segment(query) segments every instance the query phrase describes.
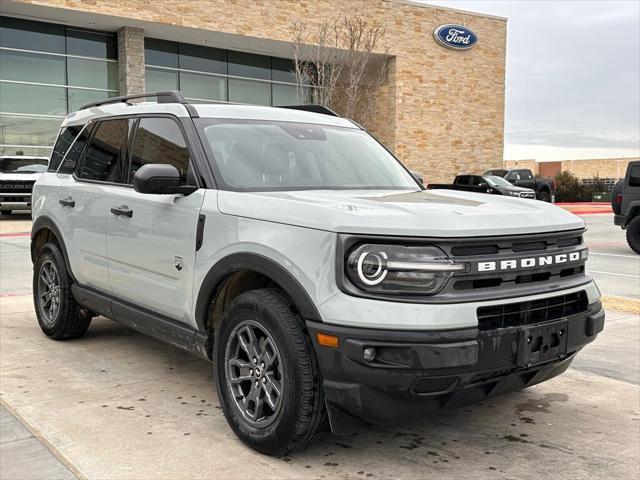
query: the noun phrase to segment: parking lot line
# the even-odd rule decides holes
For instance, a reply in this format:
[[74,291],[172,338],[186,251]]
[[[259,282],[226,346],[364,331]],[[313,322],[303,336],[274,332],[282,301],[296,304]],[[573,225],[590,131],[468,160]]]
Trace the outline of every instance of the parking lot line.
[[591,273],[605,274],[609,275],[620,276],[634,278],[640,278],[640,276],[636,275],[625,274],[619,273],[610,272],[593,270],[588,270],[589,273]]
[[606,253],[594,252],[590,251],[589,254],[592,255],[598,255],[607,256],[620,257],[637,259],[640,258],[636,255],[616,254]]

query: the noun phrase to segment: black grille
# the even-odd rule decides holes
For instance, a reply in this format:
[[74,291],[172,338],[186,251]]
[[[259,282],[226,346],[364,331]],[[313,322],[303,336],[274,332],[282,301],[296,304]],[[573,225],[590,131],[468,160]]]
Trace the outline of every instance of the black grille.
[[497,240],[493,243],[476,243],[468,245],[455,245],[451,247],[450,254],[454,257],[458,257],[501,254],[517,253],[531,251],[537,251],[541,253],[553,248],[562,247],[579,246],[582,242],[582,235],[575,235],[563,236],[554,235],[536,241],[526,240],[510,240],[512,241]]
[[546,322],[585,312],[588,307],[588,301],[585,291],[530,301],[498,305],[478,308],[477,313],[479,330],[489,330]]
[[5,181],[0,183],[0,192],[6,195],[28,193],[29,193],[33,190],[34,181],[27,181],[29,182],[21,181]]

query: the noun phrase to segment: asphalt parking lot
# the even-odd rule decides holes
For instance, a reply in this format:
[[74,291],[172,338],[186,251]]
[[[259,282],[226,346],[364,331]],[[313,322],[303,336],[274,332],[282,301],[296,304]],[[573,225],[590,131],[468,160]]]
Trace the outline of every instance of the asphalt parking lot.
[[[207,363],[99,317],[84,338],[75,341],[55,342],[44,337],[37,326],[30,297],[29,218],[22,216],[0,221],[0,399],[4,408],[0,421],[0,478],[89,478],[93,479],[280,478],[503,478],[639,478],[640,470],[640,320],[637,314],[609,310],[605,330],[595,343],[585,348],[567,373],[544,384],[460,410],[393,427],[377,427],[341,438],[326,434],[304,451],[285,458],[264,457],[244,447],[229,429],[221,413],[211,379],[211,367]],[[640,258],[627,248],[622,231],[612,225],[610,215],[593,215],[585,218],[590,228],[586,238],[591,250],[589,269],[606,295],[640,299]]]

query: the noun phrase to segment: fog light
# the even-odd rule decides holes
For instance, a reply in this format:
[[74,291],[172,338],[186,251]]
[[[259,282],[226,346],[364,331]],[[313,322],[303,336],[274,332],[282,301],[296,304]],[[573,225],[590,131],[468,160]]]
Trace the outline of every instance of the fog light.
[[371,347],[368,347],[364,349],[363,354],[363,359],[368,362],[372,362],[375,358],[376,354],[375,348]]

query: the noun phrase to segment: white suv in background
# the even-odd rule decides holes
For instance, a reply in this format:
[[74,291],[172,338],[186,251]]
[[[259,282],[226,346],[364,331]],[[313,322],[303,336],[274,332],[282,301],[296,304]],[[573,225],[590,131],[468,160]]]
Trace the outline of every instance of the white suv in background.
[[[584,270],[588,252],[582,237],[586,225],[577,217],[548,203],[459,191],[427,191],[395,157],[357,124],[317,105],[280,108],[231,105],[190,105],[175,91],[98,101],[66,117],[52,156],[50,171],[39,178],[34,190],[32,244],[34,305],[42,332],[55,339],[80,338],[96,314],[105,316],[212,361],[219,402],[232,430],[249,446],[267,454],[280,455],[305,446],[327,420],[334,433],[348,433],[366,423],[393,423],[467,404],[539,383],[566,371],[578,351],[602,330],[605,319],[597,286]],[[133,99],[154,96],[158,103],[130,103]]]
[[0,214],[6,215],[15,210],[23,211],[31,209],[31,201],[33,185],[40,175],[47,170],[48,158],[44,157],[15,155],[17,156],[0,156]]

